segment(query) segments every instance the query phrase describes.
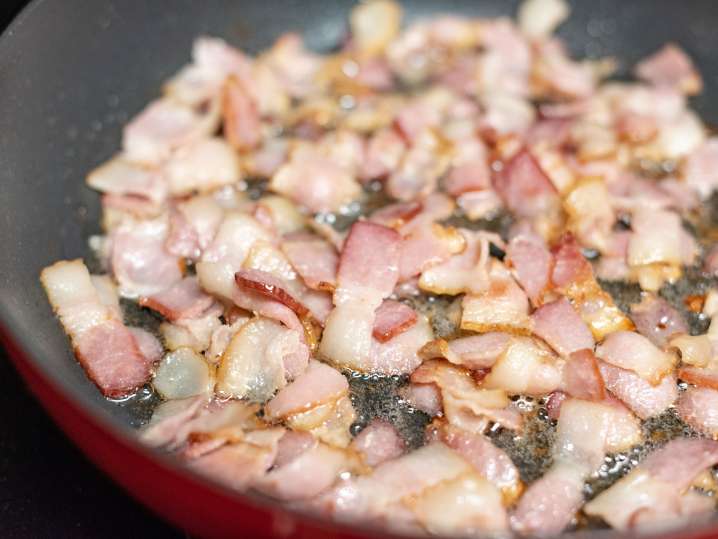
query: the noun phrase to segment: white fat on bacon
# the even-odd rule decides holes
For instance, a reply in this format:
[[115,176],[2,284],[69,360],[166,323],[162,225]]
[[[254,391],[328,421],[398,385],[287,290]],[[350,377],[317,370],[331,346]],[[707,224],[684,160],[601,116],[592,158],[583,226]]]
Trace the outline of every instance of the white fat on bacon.
[[397,458],[406,452],[406,444],[397,430],[391,423],[383,420],[375,419],[366,426],[354,439],[351,444],[351,448],[360,453],[364,462],[368,465],[373,467],[393,458]]
[[657,385],[653,385],[632,371],[623,369],[599,360],[599,369],[607,390],[619,399],[641,419],[645,419],[659,414],[671,406],[678,397],[678,391],[675,374],[668,374],[662,378]]
[[272,320],[261,318],[255,318],[244,324],[232,338],[222,356],[217,374],[217,393],[225,397],[242,398],[257,402],[264,402],[270,398],[290,380],[302,374],[309,361],[309,352],[298,331],[287,328]]
[[183,347],[167,354],[159,363],[156,368],[153,383],[154,388],[166,399],[183,399],[210,392],[214,386],[214,370],[200,354],[190,348]]
[[562,298],[553,302],[545,304],[535,311],[531,316],[534,334],[542,338],[558,353],[563,356],[567,356],[574,352],[586,349],[593,349],[595,342],[590,331],[568,300]]
[[485,369],[491,368],[498,359],[505,351],[510,344],[511,338],[510,334],[499,332],[490,332],[485,334],[463,337],[448,341],[441,339],[437,339],[426,344],[420,351],[420,356],[425,359],[443,358],[453,364],[466,367],[472,370]]
[[232,149],[221,137],[210,137],[193,142],[178,149],[164,166],[164,173],[168,183],[169,191],[172,196],[182,196],[191,194],[195,192],[204,193],[229,185],[233,185],[242,179],[239,160],[236,154]]
[[160,170],[131,162],[124,156],[120,154],[90,172],[86,180],[89,187],[110,195],[139,197],[157,204],[163,203],[167,196],[168,187],[166,179]]
[[645,337],[637,333],[628,331],[618,331],[609,335],[596,349],[597,357],[616,367],[632,371],[651,384],[656,385],[660,383],[661,379],[672,371],[676,362],[675,356],[658,348]]
[[142,355],[135,336],[123,324],[115,310],[103,303],[99,293],[93,285],[89,272],[81,260],[58,262],[42,271],[41,280],[54,310],[59,317],[65,331],[70,336],[77,358],[89,377],[100,389],[105,396],[120,397],[129,394],[148,381],[151,374],[151,361]]
[[684,510],[688,508],[699,508],[705,511],[707,507],[694,504],[688,505],[681,503],[694,478],[702,471],[718,462],[718,442],[701,439],[676,439],[650,454],[630,473],[585,505],[584,510],[588,515],[600,517],[616,529],[647,528],[659,526],[667,520],[685,516]]

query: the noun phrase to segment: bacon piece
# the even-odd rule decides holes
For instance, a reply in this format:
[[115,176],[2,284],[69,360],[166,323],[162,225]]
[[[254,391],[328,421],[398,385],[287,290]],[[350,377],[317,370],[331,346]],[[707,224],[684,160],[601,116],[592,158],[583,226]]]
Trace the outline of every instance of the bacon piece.
[[177,256],[181,256],[195,260],[200,259],[204,250],[208,248],[215,236],[224,216],[223,209],[212,196],[196,196],[177,205],[176,209],[170,209],[170,230],[165,245],[168,252]]
[[480,76],[481,86],[484,92],[490,92],[496,95],[504,94],[513,95],[528,95],[528,86],[531,67],[531,51],[530,46],[526,39],[511,21],[504,18],[486,22],[482,27],[482,43],[488,49],[482,58]]
[[233,150],[221,137],[208,137],[184,145],[175,151],[168,162],[163,165],[171,196],[182,196],[189,195],[195,192],[206,193],[222,187],[238,183],[242,178],[239,159]]
[[167,252],[164,247],[168,231],[168,223],[164,218],[136,223],[126,222],[112,232],[112,253],[111,260],[113,273],[119,284],[120,296],[134,298],[140,296],[151,296],[171,287],[182,279],[181,261]]
[[359,518],[381,521],[393,517],[397,506],[405,499],[416,496],[433,486],[445,481],[456,478],[471,470],[470,465],[458,454],[441,443],[432,443],[398,458],[387,461],[375,468],[371,474],[352,478],[339,484],[316,501],[315,507],[324,513],[340,519]]
[[463,297],[462,306],[461,328],[477,332],[496,331],[505,331],[518,333],[527,332],[530,324],[528,299],[522,289],[518,286],[509,272],[499,261],[491,259],[489,267],[489,284],[481,293],[470,293]]
[[474,160],[455,166],[450,170],[444,183],[444,187],[448,193],[455,197],[468,192],[485,190],[491,188],[490,171],[485,159],[474,159]]
[[559,25],[568,17],[570,10],[569,6],[562,0],[527,0],[522,3],[519,9],[517,16],[519,27],[524,35],[534,38],[544,38],[550,36]]
[[322,363],[312,360],[305,372],[296,378],[293,382],[282,389],[266,404],[265,411],[266,416],[272,420],[283,418],[306,411],[326,403],[335,401],[347,394],[348,390],[348,384],[345,378],[336,370]]
[[642,439],[639,422],[623,406],[569,399],[562,403],[558,424],[557,440],[553,448],[554,464],[542,478],[532,484],[520,500],[511,520],[512,527],[516,532],[547,535],[560,533],[571,521],[583,502],[583,491],[584,481],[602,462],[606,452],[625,450]]
[[479,387],[469,371],[439,360],[430,360],[425,362],[414,371],[411,376],[412,383],[427,384],[432,383],[438,386],[442,395],[443,409],[445,415],[450,424],[472,432],[483,433],[492,421],[498,423],[509,429],[517,429],[521,423],[521,416],[515,410],[508,408],[509,402],[504,391],[495,389]]
[[454,254],[462,251],[465,247],[465,237],[452,228],[444,227],[437,223],[427,223],[421,226],[411,221],[407,226],[411,227],[410,231],[402,240],[400,247],[399,280],[403,282],[419,274],[433,266],[438,265],[446,261]]
[[442,412],[441,394],[437,386],[432,383],[428,384],[410,383],[399,390],[400,397],[415,408],[424,412],[433,418]]
[[563,403],[569,396],[568,394],[561,391],[555,391],[550,393],[546,402],[546,408],[549,419],[556,420],[560,417],[560,409]]
[[372,213],[369,219],[372,222],[392,228],[399,229],[405,224],[422,212],[424,205],[420,202],[414,200],[409,202],[401,202],[390,204],[379,209]]
[[520,234],[512,238],[506,251],[508,263],[514,269],[517,280],[535,306],[539,304],[541,297],[548,287],[553,265],[553,257],[547,248],[542,238],[535,234]]
[[216,392],[224,397],[243,398],[257,402],[265,402],[279,389],[285,386],[287,381],[301,375],[309,362],[309,350],[302,340],[302,334],[295,330],[286,328],[272,320],[256,318],[243,325],[229,343],[222,356],[217,374]]
[[701,368],[690,366],[683,366],[678,369],[678,377],[683,381],[702,387],[713,389],[718,389],[718,371],[711,364],[706,368]]
[[163,346],[157,337],[148,331],[137,327],[128,327],[128,329],[135,339],[139,350],[142,355],[150,365],[151,365],[159,361],[162,357],[165,351]]
[[375,419],[360,432],[352,442],[351,447],[362,455],[365,463],[370,466],[374,467],[384,462],[401,456],[406,450],[406,444],[396,429],[391,423],[381,420]]
[[598,366],[607,389],[630,408],[642,420],[659,414],[672,405],[678,397],[678,391],[675,376],[667,375],[660,380],[658,385],[654,386],[633,372],[612,365],[601,361]]
[[545,304],[535,311],[531,316],[534,334],[542,338],[557,352],[563,356],[568,356],[574,352],[586,349],[593,349],[595,343],[591,332],[566,298],[562,298],[553,302]]
[[[252,487],[266,495],[276,499],[287,501],[302,500],[313,498],[321,494],[331,487],[342,473],[350,470],[353,466],[352,460],[345,451],[315,441],[312,445],[287,462],[279,464],[275,461],[275,465],[269,472],[253,481]],[[287,435],[286,433],[280,442],[280,451],[282,441]]]
[[214,122],[210,122],[191,108],[169,98],[162,98],[152,102],[138,115],[124,127],[122,144],[125,154],[131,161],[149,164],[157,164],[168,158],[173,150],[185,144],[198,139],[214,130]]
[[596,348],[596,356],[613,365],[624,369],[631,370],[653,385],[657,385],[664,376],[672,371],[675,364],[675,356],[664,352],[651,343],[647,338],[637,333],[628,331],[618,331],[608,336],[603,343]]
[[415,143],[418,138],[426,129],[435,128],[439,126],[441,119],[441,115],[439,111],[428,102],[420,100],[414,100],[400,109],[397,113],[394,121],[396,128],[401,135],[411,143]]
[[161,403],[156,407],[148,424],[140,430],[140,439],[152,447],[179,447],[184,441],[185,426],[197,416],[202,406],[206,404],[207,398],[206,394],[190,398],[165,401]]
[[480,475],[501,489],[505,500],[509,503],[519,495],[523,487],[518,470],[508,455],[501,449],[492,443],[490,439],[481,434],[468,432],[444,422],[436,424],[436,422],[429,427],[429,434],[436,437],[463,456],[475,469]]
[[398,278],[399,253],[400,236],[396,231],[370,222],[357,222],[352,227],[341,254],[334,297],[335,308],[327,320],[320,348],[321,355],[335,362],[364,370],[372,364],[372,334],[375,318],[375,311],[380,306],[383,299],[391,294]]
[[129,162],[124,156],[120,154],[90,172],[85,182],[92,188],[111,195],[139,197],[143,200],[148,200],[155,204],[162,204],[167,198],[167,187],[166,180],[160,171],[149,167],[145,167]]
[[637,64],[634,71],[637,77],[659,87],[663,87],[689,95],[699,94],[703,87],[703,81],[690,58],[683,50],[673,43],[668,43],[652,55]]
[[688,333],[688,327],[681,314],[664,299],[652,294],[644,294],[640,303],[631,306],[631,317],[638,331],[658,347],[664,347],[672,335],[683,333]]
[[597,361],[592,351],[588,350],[581,350],[571,353],[569,359],[566,363],[563,370],[563,381],[562,386],[564,390],[573,397],[586,400],[596,401],[600,401],[604,400],[606,396],[604,382],[599,369]]
[[666,264],[674,266],[679,266],[692,263],[695,253],[695,241],[682,227],[679,215],[669,211],[660,211],[644,209],[640,209],[632,215],[631,224],[633,234],[629,242],[627,262],[631,266],[639,266],[651,264]]
[[361,189],[349,172],[332,160],[323,156],[316,151],[312,150],[306,152],[295,152],[289,162],[285,164],[275,173],[270,182],[270,189],[289,198],[313,212],[335,212],[359,197]]
[[250,290],[277,301],[288,307],[296,313],[298,317],[306,316],[309,312],[307,308],[297,299],[292,296],[286,289],[286,285],[278,278],[271,274],[263,271],[251,269],[249,270],[241,270],[235,274],[235,279],[239,288]]
[[541,395],[550,392],[561,387],[561,365],[554,354],[545,346],[541,346],[536,340],[526,337],[514,337],[505,351],[494,364],[490,372],[483,381],[482,387],[504,390],[510,394],[518,394]]
[[550,210],[558,204],[556,190],[528,151],[522,150],[508,162],[504,166],[503,170],[494,176],[494,188],[502,198],[509,209],[520,217],[534,217]]
[[503,208],[503,204],[500,198],[492,188],[480,191],[473,191],[467,192],[456,198],[457,204],[467,218],[473,221],[481,219],[491,219]]
[[156,311],[169,320],[193,318],[197,317],[203,313],[213,304],[214,300],[211,296],[203,292],[195,276],[188,276],[167,289],[149,297],[140,297],[139,304]]
[[426,344],[420,351],[421,357],[425,359],[443,358],[456,365],[463,366],[473,370],[490,368],[506,350],[512,338],[509,334],[500,332],[490,332],[484,334],[458,338],[447,342],[441,338]]
[[89,272],[81,260],[58,262],[44,269],[40,277],[51,304],[59,317],[65,331],[70,336],[78,360],[91,380],[96,384],[106,397],[121,397],[129,394],[148,381],[151,375],[151,359],[144,356],[133,333],[124,326],[112,309],[103,304],[99,295],[92,283]]
[[433,193],[436,189],[439,179],[446,170],[449,163],[446,153],[441,146],[442,141],[432,132],[424,129],[417,137],[413,144],[405,154],[398,167],[392,171],[386,182],[386,191],[392,197],[402,201],[407,201]]
[[585,505],[584,510],[588,515],[601,517],[614,528],[621,530],[635,527],[654,526],[659,522],[679,517],[686,506],[681,502],[680,498],[696,476],[702,471],[718,462],[718,443],[710,440],[681,438],[673,440],[660,449],[653,452],[626,476]]
[[239,77],[231,76],[225,82],[222,99],[222,109],[224,124],[224,135],[233,148],[241,151],[255,148],[261,141],[261,126],[260,117],[257,105]]
[[401,333],[405,331],[416,323],[417,319],[417,314],[412,308],[400,302],[385,299],[375,313],[375,318],[373,330],[373,337],[382,343],[386,342]]
[[596,70],[589,64],[585,62],[574,62],[569,58],[561,41],[557,39],[549,39],[539,43],[537,47],[537,56],[534,63],[534,72],[535,82],[545,87],[548,93],[571,99],[579,99],[591,96],[594,92],[597,81]]
[[281,245],[282,250],[289,260],[291,264],[309,288],[316,290],[333,290],[336,284],[336,277],[338,262],[338,258],[335,248],[329,243],[318,236],[310,235],[286,237]]
[[681,418],[689,425],[696,430],[714,438],[718,438],[718,390],[707,387],[690,387],[680,395],[676,408]]
[[682,173],[685,183],[696,191],[703,200],[707,199],[718,186],[718,173],[716,172],[718,164],[718,137],[712,137],[707,140],[698,148],[688,155],[682,167]]
[[590,264],[585,258],[581,252],[580,248],[575,240],[572,236],[565,236],[553,250],[555,262],[551,276],[551,280],[555,286],[564,287],[572,283],[587,280],[593,276]]

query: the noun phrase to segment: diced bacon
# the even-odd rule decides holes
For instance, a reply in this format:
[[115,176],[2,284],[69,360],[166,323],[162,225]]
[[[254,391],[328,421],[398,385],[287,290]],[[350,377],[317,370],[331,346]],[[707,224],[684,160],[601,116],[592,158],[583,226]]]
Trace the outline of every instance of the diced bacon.
[[165,92],[172,97],[191,106],[199,106],[213,99],[219,95],[223,83],[228,76],[233,75],[247,80],[251,75],[251,62],[249,58],[220,39],[201,36],[194,41],[192,52],[193,63],[185,67],[166,84],[164,88]]
[[400,134],[411,143],[414,143],[425,130],[438,127],[441,120],[441,115],[439,111],[429,103],[417,100],[405,106],[397,112],[395,119],[395,125]]
[[518,394],[541,395],[558,389],[561,385],[561,365],[556,357],[550,350],[533,339],[526,337],[514,337],[504,353],[500,356],[483,382],[482,387],[500,389],[512,394]]
[[688,95],[692,95],[700,93],[703,87],[703,82],[693,63],[686,53],[675,44],[670,43],[665,45],[658,51],[649,57],[638,63],[635,69],[635,73],[638,77],[659,87],[666,87]]
[[568,356],[574,352],[586,349],[593,349],[595,343],[591,332],[567,299],[562,298],[553,302],[545,304],[535,311],[531,316],[534,334],[542,338],[557,352],[563,356]]
[[361,454],[366,464],[373,467],[392,459],[400,457],[406,450],[406,444],[396,429],[392,424],[382,420],[375,419],[368,425],[356,436],[351,445],[352,448]]
[[404,281],[416,276],[432,266],[440,264],[450,258],[452,254],[458,253],[464,250],[466,244],[464,236],[455,229],[444,227],[436,223],[426,224],[422,227],[410,220],[411,231],[401,240],[400,251],[399,280]]
[[[445,481],[426,491],[422,495],[407,502],[411,507],[419,523],[431,534],[468,536],[479,533],[502,533],[508,529],[508,520],[499,490],[485,479],[473,472],[449,481]],[[457,511],[457,506],[462,509]]]
[[161,172],[156,169],[135,164],[130,162],[122,155],[118,155],[92,171],[87,178],[87,184],[92,188],[111,195],[140,197],[159,205],[165,201],[167,194],[167,186],[166,181]]
[[451,257],[447,261],[430,267],[422,272],[419,284],[421,289],[437,294],[447,294],[454,295],[464,292],[482,292],[487,288],[489,280],[489,240],[494,238],[484,232],[473,233],[467,230],[460,231],[465,247],[462,252]]
[[348,391],[348,382],[338,371],[313,359],[309,364],[307,370],[275,395],[265,407],[265,415],[273,421],[306,411],[326,403],[333,402],[346,395]]
[[450,170],[444,183],[444,187],[448,193],[455,197],[470,191],[478,191],[487,189],[491,187],[490,171],[487,163],[485,159],[477,159],[457,165]]
[[658,347],[664,347],[672,335],[680,333],[688,333],[688,327],[681,314],[664,299],[652,294],[645,294],[640,303],[631,306],[631,318],[639,332]]
[[239,159],[234,151],[221,137],[207,137],[184,145],[175,151],[163,168],[168,184],[170,194],[175,197],[188,195],[195,192],[206,193],[225,186],[233,185],[242,179]]
[[151,359],[143,355],[133,334],[116,316],[112,309],[104,305],[90,278],[89,272],[81,260],[58,262],[42,271],[41,280],[51,303],[61,322],[65,331],[70,337],[78,360],[91,380],[96,384],[106,397],[121,397],[129,394],[148,381],[151,375]]
[[527,0],[522,3],[519,9],[517,16],[519,27],[524,34],[532,38],[542,38],[550,36],[553,32],[569,15],[570,9],[565,0]]
[[497,94],[524,95],[528,93],[529,76],[531,67],[531,52],[529,44],[513,23],[503,18],[482,25],[482,41],[487,50],[481,61],[480,81],[483,91]]
[[473,432],[482,433],[487,429],[491,421],[498,423],[507,428],[512,429],[518,428],[521,423],[521,417],[518,412],[508,407],[509,403],[505,392],[501,390],[479,387],[469,371],[439,360],[430,360],[425,362],[414,371],[411,376],[412,383],[428,384],[432,383],[438,386],[442,395],[443,411],[449,423],[457,427]]
[[604,453],[625,450],[642,440],[639,422],[623,406],[569,399],[562,403],[558,424],[557,440],[553,448],[554,464],[542,478],[532,484],[520,500],[511,520],[512,527],[516,532],[544,535],[560,533],[571,521],[583,502],[584,479],[603,463]]
[[499,262],[491,259],[488,286],[480,293],[467,294],[462,301],[462,307],[461,328],[479,332],[494,331],[527,332],[530,324],[528,299],[525,293],[516,283],[506,268]]
[[417,313],[410,307],[403,303],[391,300],[385,300],[375,312],[376,317],[374,322],[373,333],[374,338],[383,343],[391,339],[400,333],[405,331],[416,323],[417,319]]
[[205,312],[215,300],[211,296],[203,292],[198,283],[196,277],[189,276],[176,283],[171,287],[152,296],[140,298],[139,304],[157,311],[169,320],[194,318]]
[[214,124],[187,106],[168,98],[162,98],[151,103],[137,116],[125,126],[123,133],[123,149],[128,159],[137,162],[151,164],[157,164],[168,158],[173,150],[213,131]]
[[170,229],[165,246],[169,253],[198,261],[204,251],[211,243],[219,227],[224,215],[222,207],[210,196],[196,196],[179,204],[170,214]]
[[275,457],[277,444],[283,433],[283,429],[269,429],[264,431],[256,431],[266,435],[261,436],[261,444],[258,439],[251,443],[241,443],[226,445],[188,462],[189,467],[197,472],[210,478],[229,488],[239,491],[244,490],[269,469]]
[[538,44],[537,58],[535,62],[534,77],[540,85],[546,87],[548,93],[573,99],[579,99],[588,97],[594,92],[597,80],[596,73],[590,64],[583,62],[574,62],[567,55],[562,42],[556,39],[551,39]]
[[520,494],[522,485],[518,470],[508,455],[494,444],[484,435],[465,431],[447,423],[441,423],[437,426],[431,424],[429,432],[465,458],[481,476],[500,488],[506,500],[512,500]]
[[375,468],[371,474],[353,478],[341,483],[316,501],[316,508],[339,519],[357,517],[368,519],[390,518],[396,505],[406,498],[416,496],[433,486],[445,481],[456,478],[471,470],[470,466],[459,454],[440,443],[432,443],[398,458],[387,461]]
[[259,110],[255,101],[242,80],[237,77],[231,76],[225,83],[222,98],[222,110],[224,125],[224,135],[231,146],[239,151],[255,148],[261,141],[261,126]]
[[281,166],[286,162],[288,154],[288,142],[282,138],[272,138],[265,141],[261,147],[249,154],[246,164],[248,173],[254,176],[264,178],[271,178]]
[[584,281],[592,277],[592,270],[590,264],[585,258],[581,252],[580,247],[572,236],[565,236],[553,250],[555,262],[551,276],[551,280],[555,286],[561,287],[565,287],[571,283]]
[[310,235],[303,236],[286,237],[280,246],[294,268],[309,288],[316,290],[332,290],[336,285],[336,277],[338,262],[338,258],[335,248],[329,243],[318,236]]
[[287,381],[301,375],[308,363],[309,351],[306,345],[302,343],[302,334],[295,330],[286,328],[271,320],[256,318],[246,323],[230,341],[222,356],[217,374],[216,393],[227,397],[244,398],[257,402],[263,402],[270,398],[277,390],[285,386]]
[[140,296],[151,296],[171,287],[182,279],[181,261],[167,252],[164,246],[168,231],[168,223],[164,218],[136,223],[126,222],[112,232],[112,270],[119,283],[120,296],[134,298]]
[[307,450],[316,446],[318,441],[309,433],[301,431],[297,431],[287,430],[279,441],[277,455],[273,465],[275,467],[280,467],[291,462]]
[[207,292],[231,299],[236,289],[234,275],[240,269],[255,242],[259,240],[271,241],[272,235],[254,219],[247,215],[237,212],[228,212],[222,221],[212,241],[202,255],[201,261],[196,264],[197,274],[200,284]]
[[609,193],[604,182],[599,179],[580,180],[577,185],[570,190],[564,200],[564,207],[569,216],[567,228],[575,234],[581,245],[596,249],[602,252],[606,251],[612,238],[612,227],[616,219],[613,211]]
[[678,397],[678,391],[675,377],[671,375],[666,375],[654,386],[633,372],[623,369],[601,361],[598,366],[606,388],[636,414],[642,420],[659,414],[672,405]]
[[168,349],[173,351],[185,347],[190,348],[196,352],[200,353],[204,351],[209,347],[212,334],[223,324],[219,318],[223,312],[223,308],[220,304],[216,303],[199,316],[195,318],[178,319],[173,322],[164,322],[160,324],[159,329],[165,345]]
[[520,499],[511,517],[511,528],[519,533],[528,534],[555,535],[560,533],[571,521],[583,503],[584,472],[581,468],[568,464],[555,465],[538,480],[530,486]]
[[681,418],[689,425],[696,430],[714,438],[718,438],[718,390],[706,387],[690,387],[680,395],[676,408]]
[[427,344],[421,349],[420,354],[424,359],[430,359],[443,358],[454,364],[466,367],[473,370],[490,368],[509,346],[511,338],[510,334],[499,332],[489,332],[484,334],[458,338],[448,342],[442,339],[438,339]]
[[235,279],[238,287],[242,290],[249,290],[281,303],[293,310],[299,317],[306,316],[309,312],[307,308],[302,304],[300,300],[294,297],[286,290],[287,286],[282,280],[271,274],[263,271],[252,269],[241,270],[235,274]]
[[265,56],[265,60],[279,78],[283,86],[292,97],[303,98],[315,91],[315,79],[317,71],[321,65],[321,59],[315,54],[306,49],[301,36],[295,33],[286,33],[276,40],[273,46]]
[[388,375],[401,375],[410,373],[422,362],[418,352],[425,344],[434,338],[433,330],[427,318],[423,315],[419,314],[416,321],[411,327],[386,341],[382,342],[376,338],[372,339],[370,357],[368,362],[361,364],[355,363],[354,368],[366,372],[370,372]]
[[683,178],[686,184],[695,190],[703,200],[707,199],[718,186],[718,137],[712,137],[707,140],[698,148],[689,154],[683,165],[682,172]]
[[197,416],[202,406],[206,404],[207,398],[206,394],[200,396],[183,399],[170,400],[161,403],[156,407],[148,424],[140,430],[140,439],[152,447],[179,447],[185,440],[186,426]]
[[493,189],[488,189],[480,191],[472,191],[461,194],[457,199],[457,204],[464,214],[469,220],[490,219],[496,215],[503,207],[503,202]]
[[713,389],[718,389],[718,371],[711,364],[706,368],[701,368],[690,366],[683,366],[679,368],[677,373],[679,378],[684,381],[698,386]]
[[406,223],[410,221],[423,210],[423,203],[416,201],[409,202],[401,202],[390,204],[379,209],[371,214],[369,221],[392,228],[401,229]]
[[431,194],[436,190],[439,179],[448,166],[449,161],[445,151],[441,147],[441,142],[432,131],[422,131],[414,143],[405,154],[398,167],[393,170],[386,182],[386,192],[392,197],[402,201],[406,201]]
[[555,391],[550,393],[546,402],[546,408],[549,419],[556,420],[560,417],[560,409],[563,403],[570,396],[562,391]]
[[128,327],[128,329],[133,336],[140,352],[147,362],[151,365],[159,361],[162,357],[165,351],[163,346],[157,337],[148,331],[137,327]]
[[594,401],[602,401],[606,397],[604,382],[599,369],[598,363],[592,351],[590,350],[580,350],[571,354],[563,369],[563,379],[562,386],[565,392],[575,398]]
[[349,471],[353,466],[352,460],[345,451],[331,447],[322,443],[315,443],[290,461],[280,465],[276,465],[270,471],[253,482],[253,488],[272,498],[287,501],[303,500],[316,497],[331,487],[336,481],[342,472]]
[[663,377],[672,371],[675,363],[675,357],[659,349],[645,337],[637,333],[628,331],[619,331],[611,334],[597,347],[596,352],[597,357],[613,365],[624,369],[631,370],[653,385],[658,384]]
[[[710,440],[700,439],[675,439],[651,454],[626,476],[585,505],[584,510],[589,515],[603,518],[612,527],[621,530],[637,527],[653,526],[665,520],[674,519],[682,515],[682,510],[690,508],[680,502],[680,498],[696,476],[705,469],[718,462],[718,443]],[[648,519],[640,517],[646,510],[653,518]]]
[[390,175],[399,165],[406,151],[406,144],[401,136],[394,129],[383,129],[372,135],[366,146],[364,159],[360,166],[359,177],[364,182],[377,179],[384,179]]
[[534,305],[538,304],[539,300],[548,287],[553,264],[553,258],[542,239],[534,234],[519,234],[510,240],[507,251],[508,263],[513,267],[518,281]]
[[521,217],[534,217],[553,208],[558,202],[557,194],[555,189],[529,152],[524,150],[520,152],[507,163],[505,163],[503,170],[494,176],[494,187],[509,209]]
[[291,160],[285,164],[275,173],[270,182],[270,188],[277,193],[284,195],[313,212],[336,212],[359,197],[361,189],[359,185],[347,171],[332,160],[321,155],[317,151],[294,153]]
[[372,347],[372,335],[376,309],[380,306],[383,299],[391,294],[397,282],[398,275],[400,235],[395,231],[383,226],[364,221],[355,223],[352,227],[341,254],[337,278],[337,287],[334,293],[335,308],[327,319],[319,353],[333,361],[351,366],[366,366],[371,363]]
[[118,195],[106,194],[101,196],[102,210],[103,208],[102,224],[103,229],[110,232],[125,220],[124,219],[128,216],[139,219],[150,219],[159,216],[162,212],[162,206],[155,203],[148,199],[131,195]]
[[439,415],[442,411],[441,395],[437,386],[433,383],[427,384],[411,383],[401,388],[399,391],[400,396],[413,407],[426,413],[432,417]]
[[675,266],[692,263],[694,256],[695,247],[693,238],[683,230],[679,215],[672,212],[640,209],[632,215],[631,224],[633,235],[629,243],[628,254],[628,265],[633,266],[638,266],[650,264],[667,264]]

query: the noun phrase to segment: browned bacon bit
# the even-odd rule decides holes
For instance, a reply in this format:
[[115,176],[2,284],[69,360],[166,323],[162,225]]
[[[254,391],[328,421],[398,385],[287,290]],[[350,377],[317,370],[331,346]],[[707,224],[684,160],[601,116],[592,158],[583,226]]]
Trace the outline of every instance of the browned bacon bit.
[[374,322],[373,333],[374,338],[381,342],[385,342],[414,325],[417,320],[417,314],[412,308],[400,302],[392,300],[385,300],[375,313],[376,317]]
[[705,295],[687,295],[683,301],[686,307],[692,312],[697,313],[702,313],[706,298]]
[[300,317],[308,315],[310,311],[303,305],[285,289],[285,285],[275,276],[266,272],[258,270],[241,270],[235,274],[235,281],[240,288],[245,288],[259,293],[262,295],[275,300],[285,305],[291,309]]

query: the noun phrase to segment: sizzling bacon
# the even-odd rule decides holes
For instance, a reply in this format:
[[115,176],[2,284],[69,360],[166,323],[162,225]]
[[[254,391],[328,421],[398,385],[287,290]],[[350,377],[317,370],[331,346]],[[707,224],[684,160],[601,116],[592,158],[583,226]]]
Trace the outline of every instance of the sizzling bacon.
[[696,70],[691,60],[684,51],[674,44],[669,43],[651,56],[636,65],[635,72],[638,77],[660,87],[666,87],[690,95],[701,93],[703,83],[700,75]]
[[553,263],[553,258],[542,239],[531,232],[530,234],[521,234],[514,236],[508,244],[507,253],[508,262],[515,272],[517,280],[524,290],[534,305],[538,305],[543,294],[549,286]]
[[567,299],[562,298],[553,302],[545,304],[535,311],[531,316],[534,334],[542,338],[557,352],[563,356],[568,356],[573,353],[585,349],[593,349],[595,343],[591,332]]
[[415,324],[417,320],[417,313],[410,307],[403,303],[391,300],[384,300],[375,313],[375,319],[372,333],[374,338],[383,343],[391,339],[397,335],[405,331]]
[[630,408],[637,416],[643,419],[660,414],[674,403],[678,396],[675,375],[665,375],[655,387],[632,371],[625,370],[605,362],[599,362],[599,369],[607,389]]
[[651,343],[647,338],[635,332],[623,331],[617,331],[608,336],[596,349],[597,357],[617,367],[633,371],[653,385],[657,385],[663,377],[672,371],[675,364],[675,357],[670,354],[664,352]]
[[697,431],[707,434],[715,439],[718,438],[718,390],[707,387],[690,387],[680,395],[676,408],[681,418],[689,425]]
[[443,358],[456,365],[463,366],[473,370],[486,369],[491,367],[506,350],[512,338],[509,334],[500,332],[490,332],[480,335],[463,337],[449,341],[438,339],[426,344],[420,351],[420,355],[425,359]]
[[317,290],[332,290],[336,284],[336,278],[338,258],[335,248],[329,243],[317,236],[294,236],[285,238],[281,245],[282,250],[308,287]]
[[135,337],[110,308],[103,304],[97,291],[92,284],[88,270],[80,260],[58,262],[42,271],[41,280],[55,311],[58,315],[66,332],[71,338],[78,359],[89,377],[100,389],[105,396],[120,397],[129,394],[149,380],[151,373],[151,358],[146,358],[142,353]]
[[397,458],[406,452],[406,444],[396,429],[392,424],[382,420],[375,419],[360,432],[354,439],[350,446],[361,454],[366,464],[373,467],[392,459]]
[[616,529],[623,529],[653,525],[657,522],[680,516],[686,506],[680,502],[680,498],[697,475],[706,468],[718,462],[718,442],[701,439],[675,439],[651,454],[626,476],[585,505],[584,511],[591,516],[599,516]]
[[638,332],[649,339],[657,346],[664,347],[672,335],[682,333],[688,333],[688,327],[681,314],[664,299],[652,294],[645,294],[640,303],[631,306],[631,318],[635,325]]
[[237,150],[247,150],[255,147],[261,142],[261,126],[260,117],[257,105],[251,95],[247,90],[242,80],[237,77],[232,76],[225,82],[222,99],[222,109],[224,125],[224,134],[230,144]]
[[198,283],[196,278],[190,276],[183,279],[170,288],[149,297],[141,297],[139,301],[140,305],[153,309],[169,320],[193,318],[197,317],[206,311],[214,302],[213,297],[203,292]]
[[506,163],[502,171],[494,176],[494,187],[509,209],[521,217],[530,218],[551,210],[558,202],[556,190],[528,151],[523,150]]

